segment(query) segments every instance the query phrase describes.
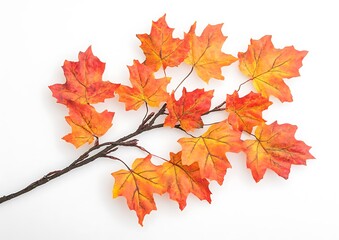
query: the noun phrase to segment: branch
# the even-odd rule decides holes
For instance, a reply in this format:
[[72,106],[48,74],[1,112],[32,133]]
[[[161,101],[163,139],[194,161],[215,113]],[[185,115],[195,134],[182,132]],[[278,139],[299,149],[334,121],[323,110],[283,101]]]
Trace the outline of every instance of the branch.
[[[119,146],[132,146],[137,144],[136,138],[129,141],[126,141],[144,132],[154,129],[158,128],[163,127],[163,124],[152,125],[155,121],[165,110],[166,104],[161,108],[158,112],[152,119],[151,122],[143,127],[140,127],[132,133],[125,136],[113,142],[107,142],[100,144],[95,145],[70,164],[70,165],[60,170],[52,171],[45,175],[41,178],[33,182],[24,188],[16,192],[0,197],[0,204],[5,202],[31,191],[36,188],[47,183],[52,180],[65,174],[77,168],[85,165],[99,158],[103,157],[107,157],[107,154],[117,150]],[[92,156],[89,155],[94,151],[99,149],[104,147],[105,148]]]
[[[24,188],[16,192],[0,197],[0,204],[15,198],[21,195],[29,192],[38,187],[47,183],[52,180],[61,176],[75,169],[85,165],[94,161],[100,158],[106,157],[116,160],[123,161],[119,159],[108,155],[109,154],[117,150],[121,146],[133,146],[141,148],[137,144],[138,139],[131,139],[137,136],[144,132],[163,127],[163,123],[154,124],[158,117],[164,114],[166,109],[166,104],[164,104],[157,113],[152,112],[145,117],[139,127],[133,132],[115,141],[107,142],[99,144],[99,141],[92,147],[69,165],[61,170],[57,170],[50,172],[39,179],[33,182]],[[224,102],[213,109],[205,113],[204,115],[217,111],[221,111],[224,104]],[[179,125],[177,125],[174,127],[183,131],[184,131]],[[93,151],[103,149],[92,156]],[[186,133],[190,135],[190,134],[185,131]]]
[[94,155],[90,157],[89,156],[89,155],[92,151],[97,149],[99,145],[94,146],[82,155],[68,166],[63,169],[50,172],[38,180],[32,183],[26,187],[21,190],[0,198],[0,204],[7,201],[17,197],[34,189],[68,172],[74,169],[89,163],[99,158],[104,151],[112,146],[116,146],[112,144],[111,146],[107,146],[105,149]]

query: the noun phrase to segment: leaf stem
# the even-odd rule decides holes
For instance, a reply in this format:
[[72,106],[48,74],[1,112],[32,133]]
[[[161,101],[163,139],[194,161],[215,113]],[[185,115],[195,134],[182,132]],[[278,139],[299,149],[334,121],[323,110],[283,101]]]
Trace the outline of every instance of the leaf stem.
[[237,90],[239,92],[242,86],[248,82],[253,80],[253,78],[251,78],[247,80],[240,84]]
[[223,102],[212,109],[208,111],[203,114],[202,115],[202,116],[207,115],[213,112],[223,111],[227,109],[222,107],[226,104],[226,101],[223,101]]
[[195,138],[194,137],[196,136],[193,136],[193,135],[189,133],[179,125],[175,125],[174,128],[176,128],[182,131],[191,137]]
[[146,152],[148,154],[160,159],[166,161],[166,162],[170,161],[158,155],[152,153],[143,147],[138,145],[134,146],[136,147],[142,151]]
[[107,158],[119,161],[119,162],[123,163],[124,166],[130,171],[131,171],[131,169],[122,159],[112,156],[105,156],[103,157]]
[[163,74],[164,72],[164,77],[167,77],[167,75],[166,71],[162,65]]
[[224,121],[219,121],[219,122],[205,123],[204,122],[204,126],[209,126],[223,122]]
[[191,70],[189,72],[182,80],[175,89],[174,92],[178,91],[177,90],[183,83],[192,73],[194,69],[194,66],[192,66]]

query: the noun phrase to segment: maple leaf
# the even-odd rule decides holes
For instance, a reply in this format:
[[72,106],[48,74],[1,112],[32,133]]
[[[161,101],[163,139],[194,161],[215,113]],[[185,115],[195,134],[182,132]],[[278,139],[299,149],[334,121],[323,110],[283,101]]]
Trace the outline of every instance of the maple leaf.
[[299,69],[302,65],[302,61],[308,51],[298,51],[293,46],[289,46],[282,49],[275,49],[272,43],[270,35],[267,35],[258,40],[251,39],[251,45],[248,46],[248,50],[244,53],[240,52],[238,53],[239,63],[239,67],[242,73],[249,77],[253,82],[254,88],[265,97],[274,96],[278,98],[282,102],[286,101],[291,103],[292,97],[289,87],[284,82],[283,78],[290,78],[299,76]]
[[114,114],[113,112],[108,112],[106,109],[103,113],[98,113],[93,107],[87,104],[80,104],[72,102],[69,102],[67,106],[69,109],[69,116],[66,116],[65,118],[67,122],[72,128],[72,133],[69,134],[63,137],[64,140],[73,144],[77,148],[81,146],[87,142],[89,144],[93,142],[94,138],[97,138],[105,134],[112,125],[112,121]]
[[211,25],[207,26],[199,37],[195,35],[196,23],[194,23],[191,27],[190,31],[186,34],[185,38],[189,39],[190,46],[190,50],[188,56],[185,60],[185,63],[192,65],[195,69],[199,77],[207,83],[212,78],[222,80],[225,78],[221,73],[221,67],[230,65],[238,59],[233,56],[222,52],[221,49],[223,44],[227,38],[222,34],[221,29],[223,24]]
[[140,225],[143,225],[143,220],[145,215],[150,213],[152,210],[156,210],[156,205],[153,196],[154,193],[162,194],[166,191],[164,187],[159,181],[159,177],[158,173],[161,166],[156,166],[151,163],[151,155],[149,155],[145,158],[137,158],[132,165],[132,169],[126,170],[120,170],[116,172],[112,173],[112,175],[115,179],[113,190],[113,198],[120,196],[126,197],[128,207],[136,212]]
[[105,67],[105,63],[101,62],[97,57],[93,55],[91,47],[90,47],[84,52],[79,52],[79,61],[77,62],[65,61],[63,66],[64,74],[66,78],[66,82],[63,84],[55,84],[48,87],[51,89],[53,95],[57,100],[57,102],[67,105],[69,101],[77,102],[83,104],[92,104],[105,101],[105,99],[114,97],[114,91],[120,84],[114,84],[108,81],[103,81],[102,77]]
[[186,138],[182,138],[178,140],[182,147],[182,163],[185,165],[190,165],[197,161],[199,165],[201,178],[208,178],[212,180],[216,180],[221,186],[226,173],[226,169],[232,167],[226,157],[226,152],[238,152],[244,149],[240,139],[241,133],[240,131],[233,130],[229,124],[225,122],[221,122],[216,124],[211,125],[207,131],[201,137]]
[[150,35],[146,34],[137,34],[137,36],[141,42],[141,47],[146,57],[145,65],[149,66],[155,71],[159,70],[162,65],[164,71],[168,66],[171,67],[178,66],[186,57],[189,50],[189,44],[187,40],[183,40],[176,38],[172,38],[173,28],[169,28],[165,20],[166,14],[157,21],[152,23],[152,27]]
[[204,89],[197,89],[192,92],[187,92],[185,88],[183,88],[181,97],[178,101],[175,99],[174,92],[170,96],[167,101],[167,108],[169,113],[164,122],[164,126],[174,127],[177,122],[180,121],[180,127],[186,131],[190,131],[203,126],[201,115],[207,112],[210,108],[211,104],[211,100],[213,96],[213,90],[205,92]]
[[132,84],[132,88],[128,86],[121,85],[117,88],[116,93],[119,94],[119,101],[124,102],[126,106],[126,110],[137,110],[143,103],[147,103],[150,107],[158,107],[161,102],[166,102],[168,95],[166,88],[171,78],[166,77],[159,79],[155,79],[153,71],[147,66],[139,63],[139,61],[135,60],[133,66],[129,66],[130,80]]
[[226,102],[226,111],[229,112],[228,121],[232,126],[236,130],[242,131],[244,130],[248,132],[252,132],[253,127],[258,125],[266,121],[262,117],[262,111],[266,110],[272,103],[268,99],[264,97],[260,94],[251,92],[243,97],[239,98],[238,92],[234,91],[233,95],[227,95]]
[[175,200],[179,203],[179,207],[181,210],[185,209],[187,196],[191,193],[195,195],[201,200],[207,200],[210,204],[211,200],[210,196],[211,193],[208,187],[209,183],[208,181],[200,176],[200,170],[198,164],[194,163],[189,166],[182,164],[181,157],[181,152],[176,153],[170,153],[170,161],[164,163],[160,171],[161,176],[160,181],[164,184],[171,199]]
[[276,121],[268,125],[263,124],[257,127],[255,133],[255,140],[244,140],[245,152],[247,156],[247,167],[251,169],[252,175],[256,182],[260,181],[263,177],[267,169],[271,169],[283,178],[287,179],[289,175],[291,164],[299,164],[306,165],[306,160],[315,158],[309,153],[310,147],[306,145],[303,141],[296,140],[294,136],[298,127],[290,124],[283,124],[279,125]]

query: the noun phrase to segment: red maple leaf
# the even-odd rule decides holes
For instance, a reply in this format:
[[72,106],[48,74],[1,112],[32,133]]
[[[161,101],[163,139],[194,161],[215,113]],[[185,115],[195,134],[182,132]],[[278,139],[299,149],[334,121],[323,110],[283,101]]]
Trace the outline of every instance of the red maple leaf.
[[240,98],[236,90],[232,95],[227,95],[226,104],[226,111],[229,112],[228,122],[232,125],[233,128],[242,131],[252,132],[253,127],[258,125],[266,121],[262,117],[262,111],[266,110],[272,103],[268,99],[264,97],[260,94],[251,92],[243,97]]
[[201,128],[203,126],[203,122],[201,118],[202,114],[206,113],[210,108],[211,104],[211,100],[213,96],[213,90],[205,92],[204,89],[197,89],[192,92],[187,92],[185,88],[183,88],[182,95],[180,99],[176,100],[173,92],[167,101],[167,108],[169,113],[164,122],[164,126],[174,127],[178,121],[180,123],[180,127],[186,131],[191,131],[197,128]]
[[105,63],[101,62],[97,57],[93,55],[91,47],[90,47],[84,52],[79,52],[79,61],[77,62],[65,61],[63,68],[66,79],[66,83],[62,84],[55,84],[49,87],[57,101],[58,102],[67,105],[69,101],[76,102],[83,104],[92,104],[102,102],[107,98],[113,98],[115,89],[119,86],[119,84],[115,84],[108,81],[103,81],[102,77],[105,67]]
[[245,152],[247,156],[247,167],[251,169],[253,177],[256,182],[260,181],[263,177],[267,169],[271,169],[280,176],[286,179],[288,178],[290,170],[292,164],[302,165],[306,165],[306,160],[315,158],[309,153],[310,148],[302,141],[296,140],[294,136],[297,129],[296,126],[289,124],[284,124],[280,125],[276,122],[269,125],[263,124],[257,127],[255,133],[255,140],[245,140]]

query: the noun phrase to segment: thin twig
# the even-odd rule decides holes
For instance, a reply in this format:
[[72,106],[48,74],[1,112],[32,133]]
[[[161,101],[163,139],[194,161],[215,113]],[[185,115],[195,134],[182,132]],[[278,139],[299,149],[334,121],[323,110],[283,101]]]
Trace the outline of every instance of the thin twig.
[[145,100],[145,104],[146,112],[143,118],[141,126],[142,125],[147,121],[145,121],[148,116],[148,112],[149,110],[147,102]]
[[148,125],[152,126],[157,118],[161,115],[165,113],[166,105],[167,107],[166,102],[153,117],[154,118],[151,118],[148,124]]

